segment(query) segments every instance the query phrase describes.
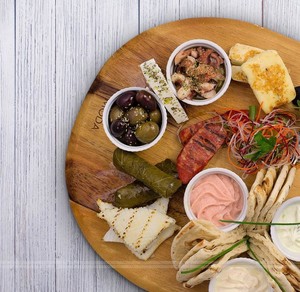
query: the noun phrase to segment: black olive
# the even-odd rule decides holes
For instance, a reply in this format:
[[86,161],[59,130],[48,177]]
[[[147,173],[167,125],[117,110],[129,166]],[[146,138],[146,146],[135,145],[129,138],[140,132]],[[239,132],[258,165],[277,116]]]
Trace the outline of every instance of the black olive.
[[136,92],[134,91],[127,91],[129,92],[125,92],[118,96],[117,100],[116,98],[116,103],[121,109],[126,110],[128,109],[135,104],[135,102]]
[[121,137],[126,131],[128,128],[128,124],[121,119],[116,119],[111,123],[110,128],[112,135],[117,138]]
[[136,101],[145,109],[150,111],[154,111],[156,109],[157,105],[156,99],[150,94],[147,92],[143,90],[142,90],[138,92],[136,96]]
[[295,99],[291,102],[295,105],[295,106],[300,107],[300,86],[296,86],[298,87],[295,87],[296,95]]
[[136,146],[140,144],[138,140],[135,135],[134,131],[132,129],[128,128],[124,135],[120,138],[119,138],[121,142],[122,142],[127,145],[132,146]]

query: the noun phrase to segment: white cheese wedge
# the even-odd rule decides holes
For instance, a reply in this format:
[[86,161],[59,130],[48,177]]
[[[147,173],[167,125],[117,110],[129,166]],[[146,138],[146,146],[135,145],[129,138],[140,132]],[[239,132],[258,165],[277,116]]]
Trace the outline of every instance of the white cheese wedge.
[[139,258],[143,260],[147,260],[161,243],[173,234],[177,227],[174,219],[166,215],[162,214],[156,210],[152,210],[144,207],[138,208],[117,208],[108,203],[98,200],[97,203],[100,209],[99,217],[106,220],[110,227],[112,227],[116,234],[121,238],[128,249]]
[[234,46],[230,48],[229,53],[229,58],[232,64],[240,66],[241,65],[249,59],[260,53],[265,51],[259,48],[238,43],[234,45]]
[[157,64],[154,59],[145,62],[140,65],[141,69],[146,81],[155,93],[160,99],[166,108],[169,113],[170,113],[177,123],[181,123],[187,121],[188,117],[185,111],[178,100],[173,93],[168,84],[166,79],[163,74],[160,67]]
[[[155,202],[148,206],[146,206],[147,209],[151,209],[156,210],[161,213],[164,214],[168,213],[167,212],[169,201],[169,199],[167,198],[160,198],[155,201]],[[109,242],[124,243],[124,241],[114,232],[113,228],[110,228],[104,236],[103,239],[105,242]],[[113,207],[111,204],[110,207]]]
[[239,82],[248,83],[247,77],[244,73],[241,68],[241,66],[237,66],[233,65],[231,66],[232,70],[232,79]]
[[247,79],[259,103],[262,104],[262,108],[265,113],[270,113],[273,109],[290,102],[294,99],[296,94],[292,80],[286,67],[283,61],[277,52],[273,50],[267,50],[249,59],[241,67],[242,70],[247,77]]

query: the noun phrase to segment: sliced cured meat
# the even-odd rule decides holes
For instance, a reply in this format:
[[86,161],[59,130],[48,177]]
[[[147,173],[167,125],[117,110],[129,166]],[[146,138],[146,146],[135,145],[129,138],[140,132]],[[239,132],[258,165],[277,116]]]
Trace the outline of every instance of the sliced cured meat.
[[193,177],[195,175],[205,167],[209,161],[217,151],[221,147],[225,140],[226,136],[226,132],[223,128],[221,123],[208,123],[204,122],[204,126],[199,129],[196,132],[188,141],[180,153],[177,159],[177,167],[179,178],[182,182],[182,183],[187,184]]
[[183,146],[187,144],[187,143],[190,139],[199,129],[204,127],[204,125],[212,123],[213,124],[217,124],[217,125],[219,129],[220,123],[220,118],[221,117],[217,116],[206,120],[200,121],[180,131],[179,136],[179,138]]

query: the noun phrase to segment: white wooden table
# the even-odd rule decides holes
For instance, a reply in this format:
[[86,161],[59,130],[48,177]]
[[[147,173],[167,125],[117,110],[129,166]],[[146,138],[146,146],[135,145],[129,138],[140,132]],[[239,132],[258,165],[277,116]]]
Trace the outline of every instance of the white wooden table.
[[[142,31],[166,22],[191,17],[209,16],[234,18],[252,22],[266,27],[296,39],[300,40],[300,1],[292,0],[127,0],[0,0],[0,192],[1,196],[0,213],[0,291],[141,291],[113,270],[98,257],[85,240],[77,226],[69,207],[64,174],[64,164],[67,144],[71,129],[84,97],[96,74],[104,63],[117,48]],[[295,56],[296,62],[300,56]]]

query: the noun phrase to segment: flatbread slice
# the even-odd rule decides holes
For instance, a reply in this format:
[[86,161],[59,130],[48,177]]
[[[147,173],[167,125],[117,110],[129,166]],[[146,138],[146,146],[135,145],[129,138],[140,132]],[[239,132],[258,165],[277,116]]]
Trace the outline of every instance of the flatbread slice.
[[276,201],[273,206],[272,206],[268,212],[265,217],[264,222],[271,222],[273,218],[275,213],[277,210],[285,200],[289,193],[289,191],[293,183],[295,177],[296,171],[296,167],[292,167],[289,172],[286,180],[278,196]]
[[112,227],[116,234],[123,240],[126,247],[140,259],[147,260],[161,243],[169,237],[173,235],[174,231],[178,228],[174,219],[155,210],[151,210],[144,207],[140,208],[134,208],[130,209],[126,208],[117,208],[108,203],[98,200],[97,203],[100,209],[99,217],[106,220],[110,227]]
[[225,263],[229,260],[238,256],[247,251],[247,245],[244,243],[231,251],[218,260],[207,269],[196,276],[190,279],[185,283],[184,282],[184,287],[189,288],[191,288],[207,280],[210,280],[216,273],[220,272]]
[[[281,189],[284,183],[290,168],[290,166],[286,165],[284,165],[281,169],[277,179],[275,183],[271,193],[268,198],[266,203],[262,209],[258,217],[257,221],[260,222],[265,222],[265,217],[266,215],[274,204]],[[257,226],[257,229],[265,229],[265,226]]]
[[[262,209],[265,204],[270,193],[273,187],[276,177],[276,171],[275,167],[269,167],[261,184],[257,185],[254,191],[254,192],[256,196],[256,205],[254,213],[252,220],[253,222],[257,222],[257,220]],[[254,229],[256,225],[250,225],[248,229]]]
[[185,256],[187,252],[191,249],[199,242],[203,240],[207,240],[209,241],[217,238],[221,236],[222,232],[212,223],[208,221],[204,220],[194,220],[186,224],[175,237],[172,243],[171,250],[171,258],[175,269],[178,269],[180,260]]
[[[256,200],[256,195],[255,190],[257,186],[261,184],[266,173],[266,171],[265,169],[261,169],[257,174],[254,182],[250,190],[247,201],[247,205],[248,205],[247,209],[247,213],[245,219],[245,221],[252,221],[255,211],[257,201]],[[250,225],[249,225],[245,227],[246,229],[250,228]]]
[[216,247],[216,246],[220,246],[231,243],[232,244],[242,239],[246,234],[243,228],[235,228],[237,229],[230,231],[232,232],[223,233],[220,237],[210,241],[203,240],[197,244],[189,251],[187,253],[181,260],[179,264],[179,268],[180,267],[192,256],[198,252],[201,248],[212,249]]
[[192,273],[184,274],[181,272],[186,271],[192,269],[200,265],[209,259],[217,255],[221,252],[229,248],[238,241],[238,240],[235,242],[233,242],[222,245],[219,244],[212,249],[206,249],[205,247],[201,248],[198,252],[189,258],[179,269],[176,275],[176,279],[180,282],[184,282],[187,281],[193,277],[197,275],[206,269],[207,269],[207,266],[205,266]]

